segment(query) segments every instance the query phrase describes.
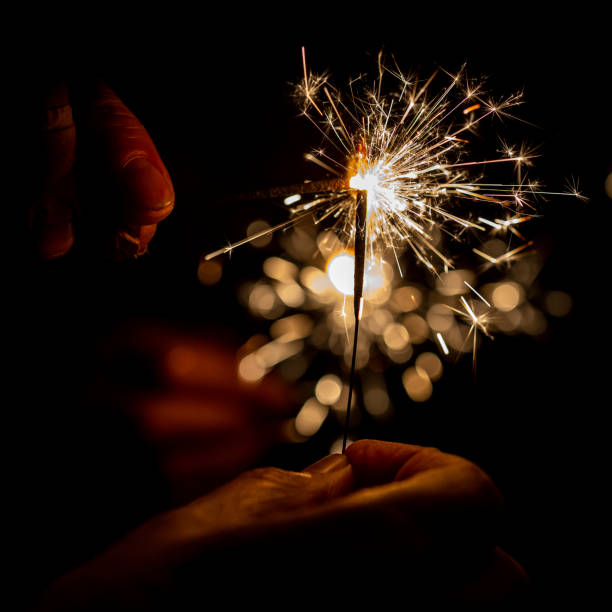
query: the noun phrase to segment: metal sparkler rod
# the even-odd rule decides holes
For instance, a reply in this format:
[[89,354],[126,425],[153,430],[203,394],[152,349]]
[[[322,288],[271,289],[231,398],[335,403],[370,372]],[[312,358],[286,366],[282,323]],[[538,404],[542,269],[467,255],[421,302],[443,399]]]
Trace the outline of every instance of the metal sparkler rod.
[[269,199],[285,197],[297,194],[312,194],[325,192],[346,191],[349,187],[348,181],[343,178],[335,178],[316,181],[305,182],[292,185],[269,188],[245,194],[234,196],[237,199]]
[[346,451],[347,438],[350,419],[350,413],[355,377],[359,322],[361,317],[363,304],[363,291],[365,267],[365,257],[367,210],[367,191],[359,190],[356,194],[354,261],[354,308],[355,320],[352,355],[347,406],[342,447],[342,453]]

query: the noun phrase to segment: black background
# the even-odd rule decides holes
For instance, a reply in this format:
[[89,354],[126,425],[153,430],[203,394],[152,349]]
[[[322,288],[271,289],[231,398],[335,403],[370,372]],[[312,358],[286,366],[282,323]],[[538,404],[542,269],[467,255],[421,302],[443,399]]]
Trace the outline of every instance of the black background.
[[[318,139],[291,101],[291,83],[301,79],[301,45],[305,45],[313,71],[330,70],[337,85],[356,73],[373,70],[379,49],[395,54],[399,65],[425,73],[439,65],[454,71],[466,61],[471,75],[488,75],[489,90],[500,96],[523,88],[526,102],[519,114],[539,128],[529,132],[530,141],[541,144],[533,173],[554,191],[562,190],[568,178],[577,178],[589,202],[555,197],[543,206],[544,216],[533,229],[548,255],[540,280],[545,288],[568,291],[575,301],[570,317],[553,322],[545,338],[498,337],[482,349],[475,379],[468,358],[446,371],[429,402],[416,408],[398,393],[399,417],[392,427],[362,433],[419,444],[430,444],[466,456],[485,467],[506,497],[507,510],[503,546],[524,564],[545,599],[574,597],[576,602],[588,598],[606,570],[592,555],[605,535],[602,506],[607,487],[606,368],[608,357],[607,252],[611,202],[604,193],[604,179],[612,169],[611,57],[603,15],[595,12],[537,15],[519,7],[466,5],[450,13],[437,6],[397,9],[384,5],[357,12],[294,5],[267,11],[173,14],[150,19],[148,12],[128,21],[117,15],[106,15],[94,34],[83,24],[54,40],[33,34],[32,44],[38,51],[34,62],[45,70],[57,62],[79,78],[101,73],[150,132],[174,181],[177,209],[159,228],[147,257],[120,268],[100,267],[74,281],[79,265],[69,261],[70,273],[53,266],[26,270],[30,303],[23,329],[33,352],[49,352],[26,333],[33,318],[44,321],[59,317],[83,346],[122,319],[155,317],[186,324],[197,330],[222,329],[233,345],[245,340],[256,325],[236,302],[236,281],[258,270],[250,249],[225,262],[223,282],[213,287],[201,287],[196,276],[199,255],[240,236],[254,215],[251,204],[235,206],[221,200],[231,194],[304,179],[311,170],[301,156]],[[326,450],[308,444],[300,449],[279,449],[268,460],[298,470]],[[47,304],[45,316],[38,316],[43,299]],[[275,213],[261,207],[255,217]],[[503,130],[508,136],[515,127],[511,122]]]

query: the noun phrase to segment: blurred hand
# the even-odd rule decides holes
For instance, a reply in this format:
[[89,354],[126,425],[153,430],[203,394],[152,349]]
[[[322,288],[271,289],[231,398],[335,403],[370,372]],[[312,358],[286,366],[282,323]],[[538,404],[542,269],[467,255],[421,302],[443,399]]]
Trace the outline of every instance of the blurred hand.
[[149,135],[143,126],[111,89],[100,81],[86,90],[71,91],[62,81],[47,87],[42,96],[42,122],[40,134],[39,169],[41,181],[38,199],[31,204],[29,222],[35,252],[43,259],[55,259],[68,254],[76,240],[86,248],[96,251],[95,256],[119,260],[139,256],[145,252],[159,222],[169,215],[174,205],[174,190],[168,173]]
[[407,604],[457,602],[499,606],[512,602],[528,582],[519,564],[495,546],[495,525],[502,498],[488,477],[470,461],[429,448],[376,441],[358,441],[347,449],[346,455],[331,455],[300,473],[268,468],[247,472],[202,498],[149,521],[99,557],[57,582],[48,592],[42,609],[147,609],[153,602],[168,609],[200,606],[221,597],[223,605],[239,602],[291,605],[295,601],[347,603],[396,603],[401,596]]
[[192,331],[182,331],[161,323],[140,323],[122,327],[106,341],[91,392],[94,398],[106,398],[106,403],[120,408],[136,426],[139,433],[155,451],[161,471],[170,485],[175,503],[191,500],[234,477],[256,464],[270,448],[287,441],[287,429],[296,407],[287,388],[276,379],[268,376],[256,384],[243,382],[238,376],[236,355],[226,346],[198,335]]

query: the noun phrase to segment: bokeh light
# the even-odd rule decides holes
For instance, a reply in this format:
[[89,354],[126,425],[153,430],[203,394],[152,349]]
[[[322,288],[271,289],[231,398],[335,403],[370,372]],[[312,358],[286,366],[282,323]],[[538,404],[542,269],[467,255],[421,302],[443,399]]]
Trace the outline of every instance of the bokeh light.
[[298,275],[299,270],[298,266],[285,259],[278,257],[268,257],[263,264],[263,272],[269,277],[283,283],[290,283],[296,280]]
[[211,286],[217,284],[220,280],[222,276],[222,265],[220,261],[214,260],[206,261],[204,260],[199,263],[197,271],[197,276],[199,281],[202,285]]
[[497,285],[493,291],[491,297],[493,305],[501,311],[506,312],[514,309],[518,306],[522,299],[522,288],[517,283],[511,282],[504,282]]
[[562,291],[551,291],[546,295],[545,304],[548,313],[556,317],[566,317],[570,312],[573,305],[573,301],[570,295]]
[[329,374],[322,377],[317,383],[315,389],[315,395],[317,400],[322,404],[330,406],[336,403],[339,399],[343,389],[342,381],[336,376],[332,374]]
[[428,376],[431,381],[437,381],[442,377],[443,371],[443,365],[437,354],[430,352],[426,352],[420,354],[415,361],[415,367],[421,374],[424,373]]
[[415,367],[409,367],[404,372],[402,376],[402,382],[405,390],[409,397],[416,402],[425,402],[431,397],[433,390],[432,384],[430,379],[426,372]]
[[389,323],[385,328],[382,335],[384,342],[389,349],[393,351],[401,351],[408,346],[410,339],[409,333],[405,327],[398,323]]
[[418,288],[411,286],[401,286],[394,290],[389,304],[396,310],[400,312],[410,312],[419,308],[423,300],[423,294]]
[[605,181],[605,191],[608,197],[612,199],[612,172],[610,172],[607,177]]
[[381,385],[366,387],[363,398],[366,411],[372,416],[377,419],[384,417],[390,412],[391,406],[391,402],[388,394],[385,388]]
[[305,437],[311,437],[320,429],[328,414],[329,408],[320,403],[316,398],[310,397],[303,405],[295,419],[295,428],[298,434]]
[[354,270],[354,256],[348,253],[344,252],[336,255],[330,259],[327,268],[327,274],[332,284],[338,292],[346,296],[353,296]]

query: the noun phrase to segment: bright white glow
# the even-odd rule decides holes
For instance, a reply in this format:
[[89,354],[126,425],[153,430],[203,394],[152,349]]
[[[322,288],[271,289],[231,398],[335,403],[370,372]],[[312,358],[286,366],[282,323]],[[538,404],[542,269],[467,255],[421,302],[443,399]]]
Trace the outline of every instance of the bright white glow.
[[354,292],[354,256],[348,253],[344,252],[333,257],[329,262],[327,268],[327,273],[330,280],[334,287],[341,293],[347,296],[353,296]]
[[[378,165],[368,169],[366,172],[356,174],[349,179],[349,185],[354,189],[363,190],[367,191],[368,217],[369,220],[376,210],[382,207],[388,211],[403,212],[407,210],[407,205],[405,201],[395,193],[395,192],[388,184],[388,180],[389,170]],[[423,202],[417,201],[416,205],[423,206]]]
[[366,190],[370,196],[379,186],[379,177],[377,173],[373,172],[366,172],[368,173],[354,175],[349,182],[351,188],[359,190]]
[[[346,251],[342,251],[331,258],[327,264],[327,276],[333,287],[340,293],[347,296],[354,296],[354,255]],[[384,262],[376,261],[369,264],[365,270],[364,285],[364,292],[367,298],[374,300],[385,288],[391,280],[386,273],[385,267],[389,267]]]
[[301,199],[301,195],[299,194],[295,194],[290,196],[289,196],[284,199],[284,204],[289,206],[297,202]]

